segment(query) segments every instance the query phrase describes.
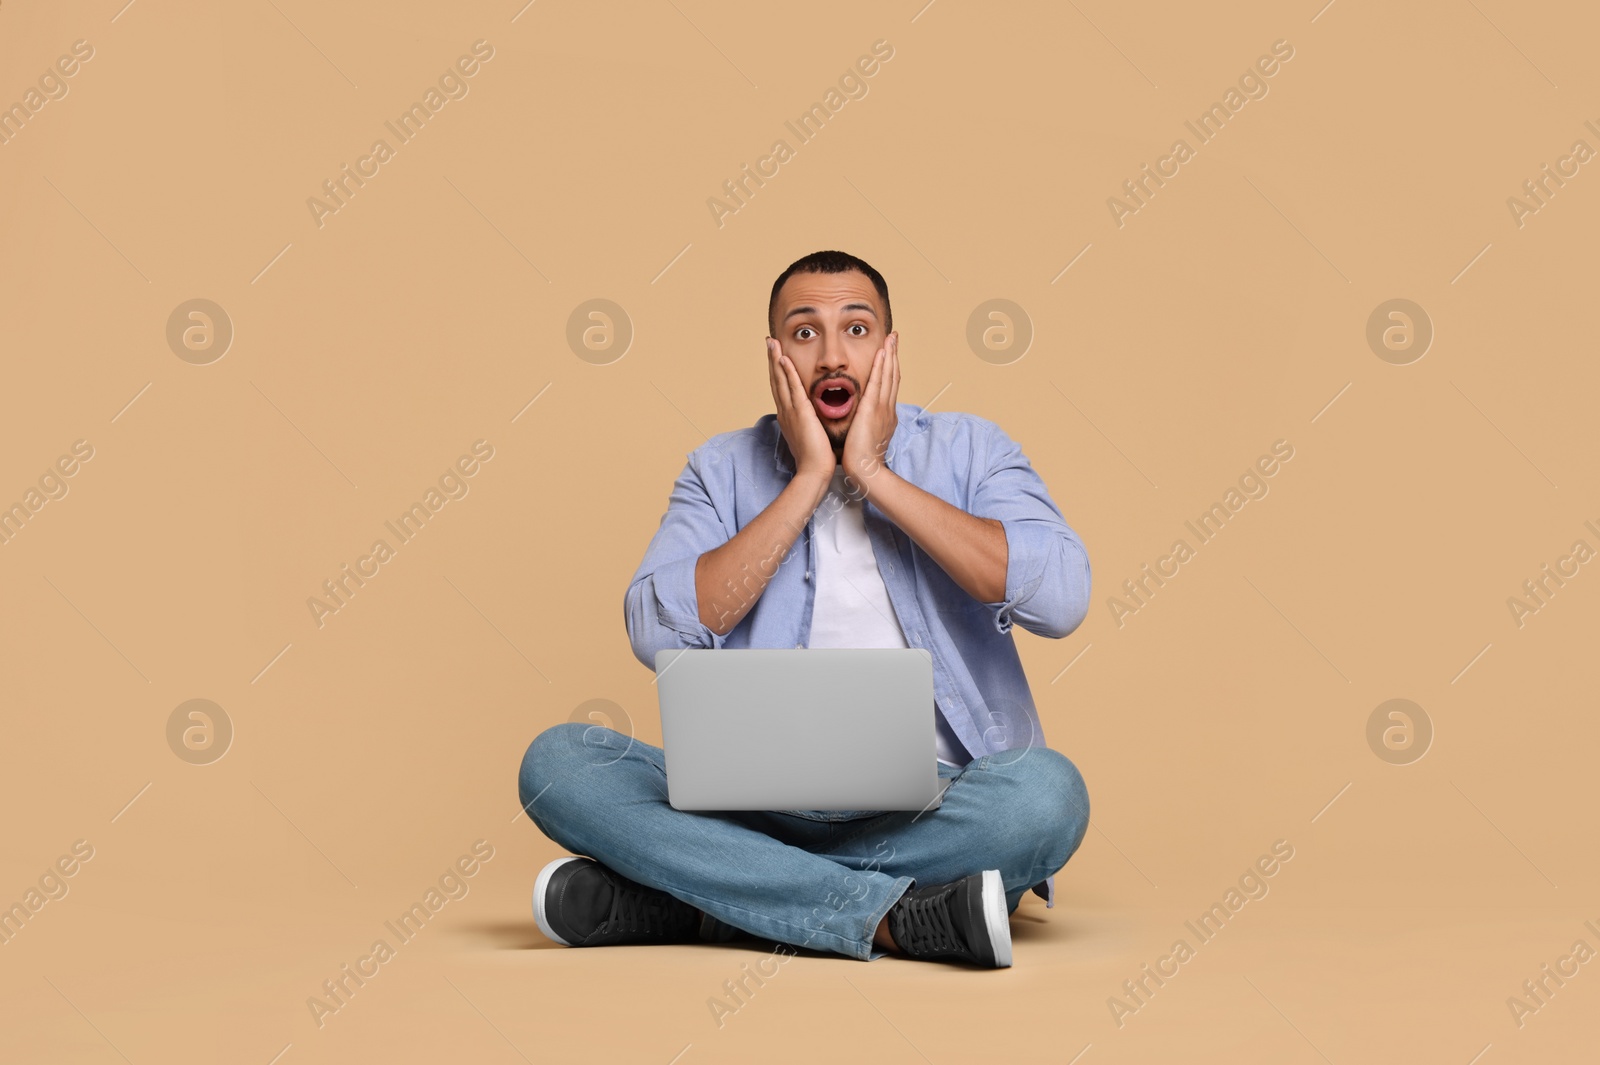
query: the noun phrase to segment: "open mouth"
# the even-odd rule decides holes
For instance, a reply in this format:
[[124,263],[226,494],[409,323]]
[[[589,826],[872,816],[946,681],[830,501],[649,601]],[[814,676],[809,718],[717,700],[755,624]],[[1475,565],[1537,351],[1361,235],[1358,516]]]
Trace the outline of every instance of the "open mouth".
[[855,389],[846,379],[834,379],[823,384],[816,394],[816,406],[822,416],[831,420],[841,419],[849,415],[853,408],[855,399]]

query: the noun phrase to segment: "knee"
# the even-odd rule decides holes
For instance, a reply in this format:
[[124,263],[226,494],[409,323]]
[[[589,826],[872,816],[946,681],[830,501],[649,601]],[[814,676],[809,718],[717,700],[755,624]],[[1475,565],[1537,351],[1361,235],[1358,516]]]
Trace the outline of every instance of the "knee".
[[1027,773],[1029,801],[1033,808],[1033,821],[1061,856],[1062,864],[1077,850],[1087,831],[1090,814],[1089,798],[1084,778],[1076,766],[1066,755],[1049,748],[1037,747],[1029,749]]
[[519,798],[524,810],[549,787],[567,773],[576,754],[581,753],[584,745],[584,732],[588,726],[580,722],[565,722],[546,729],[534,738],[527,749],[520,765],[518,782]]

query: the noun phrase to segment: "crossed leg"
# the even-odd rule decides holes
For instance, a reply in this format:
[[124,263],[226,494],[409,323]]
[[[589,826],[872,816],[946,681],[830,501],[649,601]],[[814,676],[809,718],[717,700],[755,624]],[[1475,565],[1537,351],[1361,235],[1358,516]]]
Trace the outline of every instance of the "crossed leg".
[[949,783],[941,806],[926,811],[886,812],[853,816],[814,811],[679,812],[668,803],[662,750],[604,727],[564,722],[536,736],[520,766],[519,791],[524,808],[540,831],[572,852],[589,856],[623,876],[687,902],[719,923],[762,938],[867,960],[874,956],[873,934],[894,902],[912,886],[950,882],[985,869],[1000,869],[1008,907],[1013,912],[1027,890],[1061,868],[1077,849],[1088,827],[1089,805],[1081,774],[1064,755],[1045,747],[1021,748],[975,759],[962,769],[940,768]]

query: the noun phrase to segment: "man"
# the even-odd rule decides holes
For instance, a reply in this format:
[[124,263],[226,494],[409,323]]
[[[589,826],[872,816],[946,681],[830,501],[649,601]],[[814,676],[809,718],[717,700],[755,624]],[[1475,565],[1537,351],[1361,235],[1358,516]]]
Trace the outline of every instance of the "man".
[[1064,638],[1086,615],[1091,585],[1087,554],[1020,449],[992,422],[967,413],[932,413],[897,402],[900,373],[887,284],[877,270],[854,256],[827,250],[799,259],[776,279],[769,300],[768,374],[776,409],[749,428],[719,435],[689,455],[661,524],[625,594],[625,619],[634,654],[648,667],[660,648],[923,647],[933,656],[939,777],[948,781],[941,806],[925,812],[815,811],[686,812],[668,805],[662,751],[610,729],[571,722],[544,731],[528,748],[518,780],[523,807],[542,832],[578,855],[547,864],[535,884],[534,909],[541,931],[564,945],[720,941],[744,934],[867,960],[889,953],[999,967],[1012,963],[1008,917],[1031,886],[1053,906],[1053,875],[1080,846],[1090,813],[1082,776],[1068,759],[1047,747],[1011,634],[1014,622],[1043,637]]

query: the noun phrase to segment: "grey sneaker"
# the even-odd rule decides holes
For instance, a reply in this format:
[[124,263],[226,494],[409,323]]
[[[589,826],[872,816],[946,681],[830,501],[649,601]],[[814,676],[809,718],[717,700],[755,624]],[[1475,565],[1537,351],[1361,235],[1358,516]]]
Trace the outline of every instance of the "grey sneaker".
[[548,938],[567,946],[588,946],[698,942],[702,913],[672,896],[629,880],[587,857],[567,857],[547,864],[538,875],[534,891],[534,911],[539,928]]

